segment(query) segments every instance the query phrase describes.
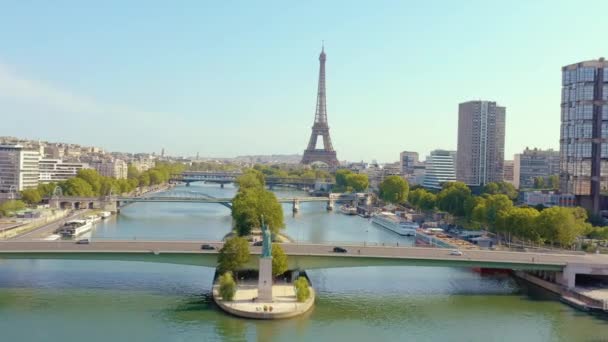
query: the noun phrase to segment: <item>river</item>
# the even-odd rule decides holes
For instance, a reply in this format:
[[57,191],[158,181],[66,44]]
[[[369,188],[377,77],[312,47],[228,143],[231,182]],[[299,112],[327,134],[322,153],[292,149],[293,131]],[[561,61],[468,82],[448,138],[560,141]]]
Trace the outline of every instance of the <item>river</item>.
[[[468,269],[420,267],[380,267],[316,270],[308,272],[318,295],[315,308],[305,316],[283,321],[249,321],[228,316],[214,306],[209,296],[213,270],[199,267],[161,264],[100,261],[20,260],[0,261],[0,341],[216,341],[501,341],[600,341],[608,339],[608,321],[579,312],[561,303],[544,291],[517,282],[506,276],[482,276]],[[119,216],[97,226],[92,239],[176,239],[218,240],[227,232],[231,222],[228,208],[215,204],[186,204],[136,203],[126,207]],[[292,217],[290,205],[285,205],[286,233],[296,240],[311,242],[366,242],[412,244],[411,238],[400,238],[362,218],[326,212],[323,203],[302,203],[300,213]],[[190,187],[179,187],[171,191],[196,191],[219,197],[234,196],[235,188],[195,183]],[[278,196],[294,195],[298,192],[276,190]]]

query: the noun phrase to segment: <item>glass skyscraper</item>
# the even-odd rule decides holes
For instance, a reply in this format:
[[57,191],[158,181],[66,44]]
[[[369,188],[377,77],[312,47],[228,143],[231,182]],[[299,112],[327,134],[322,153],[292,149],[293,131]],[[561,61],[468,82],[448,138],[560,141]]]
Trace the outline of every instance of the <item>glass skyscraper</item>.
[[592,210],[597,213],[600,209],[600,196],[602,192],[608,191],[608,62],[601,58],[597,60],[592,60],[564,66],[562,72],[561,119],[560,150],[560,187],[562,191],[576,195],[581,205]]

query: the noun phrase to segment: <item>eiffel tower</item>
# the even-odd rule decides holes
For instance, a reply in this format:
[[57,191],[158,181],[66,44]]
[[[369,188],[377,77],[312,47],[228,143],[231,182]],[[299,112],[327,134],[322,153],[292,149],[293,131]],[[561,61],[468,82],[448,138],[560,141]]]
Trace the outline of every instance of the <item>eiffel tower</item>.
[[[326,95],[325,78],[325,69],[326,55],[324,51],[324,46],[319,57],[320,65],[318,87],[318,92],[315,119],[312,129],[312,133],[307,148],[304,152],[301,164],[310,164],[316,162],[322,162],[326,164],[331,168],[335,168],[339,166],[336,152],[333,148],[329,132],[329,128],[327,120]],[[316,147],[319,136],[323,137],[323,149],[317,149]]]

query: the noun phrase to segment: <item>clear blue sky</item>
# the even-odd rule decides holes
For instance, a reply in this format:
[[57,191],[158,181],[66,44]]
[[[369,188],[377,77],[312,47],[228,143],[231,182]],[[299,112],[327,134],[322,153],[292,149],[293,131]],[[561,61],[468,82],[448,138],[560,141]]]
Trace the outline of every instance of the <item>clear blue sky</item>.
[[516,1],[278,1],[274,2],[240,1],[144,1],[44,1],[3,1],[0,17],[0,134],[101,146],[109,150],[153,152],[164,148],[171,154],[231,157],[246,154],[301,154],[307,143],[314,115],[320,46],[324,39],[327,55],[328,116],[334,145],[340,159],[394,161],[402,150],[414,150],[424,155],[434,148],[456,149],[458,102],[477,99],[494,100],[507,108],[506,159],[526,147],[558,148],[560,117],[560,69],[563,65],[608,55],[606,40],[608,1],[564,1]]

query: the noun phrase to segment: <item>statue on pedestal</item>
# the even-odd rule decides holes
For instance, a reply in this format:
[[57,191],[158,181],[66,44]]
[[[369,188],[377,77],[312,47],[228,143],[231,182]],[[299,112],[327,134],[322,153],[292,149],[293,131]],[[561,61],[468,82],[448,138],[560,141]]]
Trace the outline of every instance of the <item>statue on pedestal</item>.
[[272,302],[272,251],[272,237],[269,227],[264,223],[263,216],[261,219],[261,225],[263,244],[262,249],[262,253],[259,260],[258,291],[258,301],[265,302]]

